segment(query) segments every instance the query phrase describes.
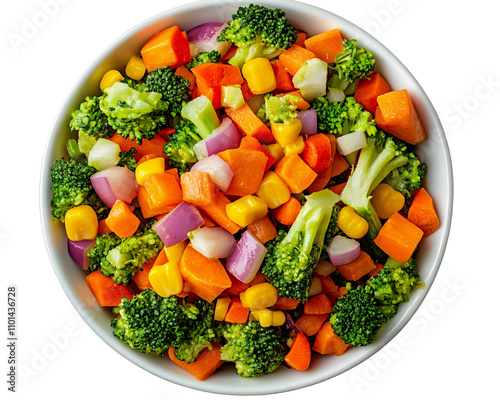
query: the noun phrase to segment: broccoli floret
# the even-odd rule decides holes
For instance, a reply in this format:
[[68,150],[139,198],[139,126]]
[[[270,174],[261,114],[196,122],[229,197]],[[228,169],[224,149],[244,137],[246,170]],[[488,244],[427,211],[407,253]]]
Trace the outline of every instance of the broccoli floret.
[[140,91],[131,87],[126,83],[122,82],[117,82],[111,87],[104,90],[105,93],[100,100],[100,108],[108,117],[109,124],[122,136],[131,140],[136,140],[139,145],[141,144],[143,139],[151,140],[155,135],[167,122],[167,113],[169,103],[162,100],[161,93]]
[[120,81],[121,82],[127,84],[129,87],[140,92],[148,92],[149,90],[145,83],[135,81],[134,79],[129,78],[125,78]]
[[182,76],[174,74],[176,73],[169,66],[160,68],[154,70],[147,75],[145,85],[149,91],[159,93],[162,95],[161,99],[168,103],[168,114],[172,117],[179,115],[182,108],[186,103],[190,97],[190,89],[189,91],[190,82]]
[[298,216],[282,241],[275,245],[270,255],[260,269],[278,291],[278,296],[305,300],[307,299],[315,268],[323,247],[325,235],[331,216],[333,207],[340,197],[329,190],[323,190],[309,195]]
[[169,158],[168,163],[170,168],[177,168],[179,173],[183,173],[189,171],[192,165],[198,160],[193,149],[195,144],[202,140],[197,128],[193,123],[185,119],[181,119],[175,128],[175,132],[169,136],[169,139],[164,148],[164,152]]
[[90,260],[89,270],[94,271],[99,269],[104,276],[111,277],[117,284],[126,284],[130,283],[132,277],[138,269],[142,270],[143,264],[148,262],[158,254],[163,245],[160,238],[152,228],[152,221],[144,227],[138,229],[130,238],[121,238],[113,233],[107,233],[97,236],[95,246],[87,253]]
[[357,47],[357,40],[349,40],[344,39],[343,41],[344,49],[337,54],[334,63],[330,64],[330,69],[334,71],[334,73],[338,75],[341,80],[345,79],[349,82],[353,82],[357,79],[360,79],[366,77],[374,71],[375,60],[371,52],[361,47]]
[[269,94],[265,95],[265,101],[261,108],[263,108],[263,112],[265,113],[265,119],[270,122],[279,123],[283,123],[288,124],[294,121],[298,113],[296,103],[300,100],[296,96],[290,95],[285,95],[280,97]]
[[325,235],[321,254],[320,259],[325,260],[329,260],[327,249],[333,240],[334,237],[338,235],[345,235],[342,230],[338,227],[337,222],[339,213],[342,207],[338,205],[335,205],[332,210],[332,212]]
[[247,323],[227,324],[222,329],[223,336],[227,342],[221,349],[221,360],[234,362],[238,374],[243,377],[256,377],[271,373],[277,369],[283,361],[287,353],[286,339],[281,330],[277,327],[262,327],[258,321],[252,321]]
[[101,110],[100,105],[101,97],[95,96],[91,97],[87,96],[84,102],[81,103],[79,109],[72,112],[71,116],[72,118],[69,124],[71,131],[76,131],[83,132],[94,137],[100,138],[112,135],[114,131],[112,127],[109,124],[107,115]]
[[110,209],[102,202],[93,189],[90,178],[93,174],[97,172],[95,168],[83,163],[77,163],[74,159],[68,160],[60,159],[55,162],[51,169],[52,188],[53,194],[51,202],[52,212],[53,217],[64,222],[66,212],[72,208],[81,205],[90,205],[96,212],[99,218],[105,215]]
[[388,184],[394,189],[402,193],[406,199],[412,199],[414,192],[421,188],[422,182],[427,172],[426,164],[422,164],[421,162],[414,153],[408,153],[408,160],[407,164],[392,171],[383,181]]
[[201,52],[197,57],[193,58],[190,62],[185,64],[185,66],[189,69],[193,68],[201,64],[208,63],[217,63],[220,61],[221,55],[218,51],[214,50],[213,50],[209,52]]
[[134,173],[137,166],[137,163],[134,157],[134,156],[137,152],[136,148],[132,147],[129,151],[121,150],[119,154],[120,159],[118,163],[118,166],[125,166],[130,170]]
[[164,298],[149,289],[145,290],[133,296],[132,300],[123,299],[120,305],[112,310],[120,316],[110,322],[114,335],[132,348],[148,354],[155,354],[163,358],[169,347],[176,347],[189,340],[191,330],[197,321],[199,311],[194,305],[184,302],[175,296]]
[[297,31],[286,18],[284,10],[278,9],[270,9],[263,6],[250,4],[249,6],[238,8],[237,13],[232,16],[232,20],[228,22],[229,26],[223,29],[217,39],[219,41],[228,41],[236,45],[238,49],[235,55],[229,61],[230,64],[237,66],[241,68],[245,62],[255,58],[262,57],[269,59],[276,58],[282,51],[291,47],[295,42],[297,38]]

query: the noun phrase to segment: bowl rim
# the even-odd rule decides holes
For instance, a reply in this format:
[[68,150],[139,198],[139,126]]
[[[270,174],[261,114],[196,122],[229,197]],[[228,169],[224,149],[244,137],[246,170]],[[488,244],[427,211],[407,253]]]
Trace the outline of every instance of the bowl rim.
[[[74,84],[63,102],[55,119],[45,145],[39,183],[40,205],[40,215],[45,246],[54,271],[66,295],[83,320],[101,339],[122,356],[147,371],[170,382],[189,388],[212,393],[231,395],[259,395],[279,393],[303,388],[330,379],[343,373],[371,357],[386,346],[404,327],[420,307],[434,281],[445,253],[450,231],[453,208],[453,171],[450,152],[444,131],[436,111],[427,95],[419,83],[402,62],[387,48],[370,34],[351,22],[332,12],[316,6],[296,1],[278,0],[260,0],[252,3],[275,8],[325,16],[339,23],[341,27],[346,27],[359,33],[365,40],[369,40],[371,45],[375,44],[379,52],[383,52],[398,63],[419,91],[420,99],[425,103],[426,113],[429,113],[442,145],[447,168],[446,181],[447,204],[441,205],[447,212],[441,218],[442,237],[431,267],[431,273],[426,280],[426,289],[412,294],[411,305],[398,312],[396,325],[371,345],[365,347],[361,354],[333,371],[318,371],[308,379],[287,379],[285,384],[262,385],[260,380],[257,385],[248,386],[244,385],[240,388],[225,388],[224,385],[215,386],[206,381],[196,381],[190,376],[180,375],[168,376],[151,367],[148,360],[144,359],[141,353],[126,347],[113,336],[109,329],[105,329],[89,313],[58,267],[58,249],[52,238],[53,223],[50,208],[50,169],[55,158],[53,144],[60,133],[60,129],[68,117],[65,111],[84,83],[88,81],[93,71],[102,64],[108,55],[134,36],[145,29],[168,19],[195,9],[213,7],[213,3],[208,0],[200,0],[168,9],[153,16],[139,23],[121,35],[110,44],[89,64],[84,73]],[[225,0],[221,5],[234,7],[247,4],[248,2]]]

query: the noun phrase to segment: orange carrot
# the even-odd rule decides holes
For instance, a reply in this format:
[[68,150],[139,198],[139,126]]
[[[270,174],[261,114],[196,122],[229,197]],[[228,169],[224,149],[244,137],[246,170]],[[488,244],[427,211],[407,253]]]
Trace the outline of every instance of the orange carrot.
[[245,102],[246,102],[250,99],[256,95],[250,90],[247,81],[244,81],[241,85],[241,89],[243,96]]
[[198,355],[195,361],[189,363],[185,361],[178,360],[175,356],[175,348],[171,347],[168,351],[168,355],[173,362],[194,376],[199,381],[203,381],[209,378],[222,365],[224,361],[220,359],[222,345],[217,343],[211,344],[212,349],[208,348],[204,348]]
[[263,244],[264,244],[273,239],[277,236],[277,232],[275,227],[268,215],[265,216],[253,222],[247,226],[247,230],[251,233]]
[[361,79],[357,87],[355,92],[354,97],[358,103],[362,105],[364,109],[368,111],[374,116],[377,106],[377,97],[390,91],[390,87],[383,77],[378,73],[372,73],[366,78]]
[[276,90],[282,92],[286,92],[293,91],[295,88],[293,84],[291,75],[287,71],[278,59],[271,63],[274,73],[276,77]]
[[162,129],[159,131],[158,131],[157,135],[167,141],[169,140],[169,136],[175,132],[175,128],[167,128],[169,127]]
[[311,169],[318,173],[323,171],[331,165],[332,161],[331,143],[329,138],[325,134],[319,133],[310,136],[305,140],[303,153],[301,153],[301,157]]
[[161,174],[152,174],[144,181],[144,185],[139,187],[138,194],[138,199],[142,214],[146,219],[160,214],[172,211],[175,207],[183,201],[182,190],[177,178],[167,171]]
[[264,152],[241,149],[237,149],[231,149],[218,153],[219,157],[228,163],[234,175],[228,188],[224,193],[227,195],[232,195],[241,197],[256,193],[262,180],[268,160]]
[[191,71],[196,78],[196,82],[197,86],[201,81],[205,86],[213,88],[223,86],[240,85],[244,82],[239,68],[233,65],[216,63],[203,63],[191,69]]
[[297,39],[295,43],[293,43],[299,46],[304,47],[305,47],[305,40],[307,39],[307,35],[305,32],[301,31],[297,31]]
[[267,144],[274,143],[275,140],[269,127],[261,121],[248,105],[245,103],[244,105],[236,109],[228,107],[224,108],[226,113],[236,125],[243,134],[249,136],[254,137],[262,143]]
[[273,306],[274,309],[281,310],[291,310],[296,309],[301,302],[301,299],[294,299],[283,297],[279,297],[279,295],[276,302]]
[[371,258],[366,252],[362,251],[356,260],[348,264],[342,266],[338,266],[337,268],[341,275],[347,280],[356,281],[376,268],[375,262]]
[[155,154],[150,154],[143,156],[138,162],[137,160],[137,165],[138,165],[147,161],[157,158],[159,158],[159,156]]
[[106,217],[98,222],[98,235],[102,235],[106,233],[111,233],[112,231],[106,223]]
[[167,157],[163,151],[163,149],[167,142],[160,135],[155,135],[152,140],[143,139],[141,145],[138,145],[136,141],[124,138],[120,135],[115,133],[115,134],[108,138],[106,138],[110,140],[119,145],[121,150],[128,151],[132,148],[136,148],[137,152],[134,156],[134,160],[138,161],[144,156],[151,154],[154,154],[160,157],[166,158]]
[[373,270],[369,272],[370,277],[371,276],[374,276],[378,274],[384,267],[384,265],[380,263],[376,263],[376,268]]
[[331,325],[329,321],[325,321],[317,335],[313,344],[312,350],[318,353],[323,354],[333,354],[337,356],[341,355],[346,351],[349,346],[344,343],[341,338],[334,333]]
[[378,126],[397,137],[411,144],[416,144],[426,139],[427,135],[414,107],[407,89],[392,91],[384,94],[377,97],[378,106],[375,113],[375,121]]
[[215,223],[208,218],[205,214],[201,213],[200,214],[204,221],[202,227],[215,227],[216,225]]
[[142,270],[138,269],[132,277],[133,281],[141,291],[147,289],[153,289],[150,283],[149,278],[149,273],[153,266],[157,258],[158,257],[154,257],[150,262],[142,264]]
[[220,58],[220,62],[223,63],[227,62],[227,61],[235,55],[237,50],[238,50],[238,47],[233,44],[225,54]]
[[334,177],[340,174],[345,171],[349,168],[349,165],[345,159],[340,153],[341,152],[335,152],[335,154],[332,162],[332,166],[331,177]]
[[424,233],[420,228],[398,213],[395,213],[385,222],[374,241],[377,246],[388,255],[398,262],[402,264],[406,263],[416,249]]
[[215,197],[215,204],[210,206],[205,207],[201,207],[201,209],[211,220],[231,233],[234,234],[242,228],[234,222],[227,216],[226,209],[226,205],[230,203],[230,200],[225,197],[222,193],[218,191]]
[[334,283],[332,278],[329,276],[324,276],[316,275],[320,280],[322,288],[322,293],[323,293],[327,296],[331,303],[332,304],[336,303],[336,300],[339,296],[339,290],[338,286]]
[[276,161],[276,159],[265,150],[260,143],[255,137],[248,136],[244,136],[241,140],[239,148],[241,149],[248,150],[260,151],[265,154],[267,158],[267,162],[265,166],[265,171],[269,170]]
[[423,187],[416,194],[410,206],[408,213],[408,220],[420,228],[424,233],[425,238],[437,230],[440,226],[440,222],[435,210],[432,197],[429,194]]
[[248,320],[248,316],[251,308],[244,307],[241,301],[238,297],[234,297],[231,301],[229,308],[224,320],[229,323],[244,323]]
[[314,53],[296,44],[294,44],[288,49],[281,52],[279,56],[279,59],[286,70],[287,70],[293,77],[306,61],[317,57]]
[[211,101],[213,106],[216,110],[222,107],[222,94],[220,86],[215,87],[211,87],[202,81],[198,81],[193,92],[193,99],[201,95],[205,96]]
[[131,211],[127,204],[120,200],[116,200],[110,211],[106,220],[106,225],[117,235],[122,238],[127,238],[132,236],[140,225],[140,221],[138,217]]
[[295,338],[290,349],[290,350],[284,359],[287,365],[290,367],[300,371],[304,371],[308,369],[310,365],[311,357],[311,347],[307,338],[305,334],[300,331]]
[[290,154],[282,158],[275,166],[275,171],[287,185],[292,193],[299,193],[308,188],[317,177],[317,173],[311,168],[296,154]]
[[267,282],[267,279],[265,275],[260,271],[259,270],[253,279],[249,284],[250,287],[253,286],[257,285],[261,283]]
[[325,293],[321,293],[317,295],[309,298],[308,298],[304,305],[303,312],[308,315],[323,314],[332,313],[332,306],[331,302]]
[[216,190],[215,185],[211,179],[209,173],[198,171],[188,171],[181,175],[181,183],[183,198],[183,200],[193,205],[202,207],[203,206],[215,205],[215,192]]
[[153,266],[160,265],[162,265],[168,262],[168,258],[165,249],[165,247],[163,247],[158,254],[153,264]]
[[194,89],[195,85],[195,81],[196,79],[194,75],[186,66],[182,65],[181,65],[176,68],[175,75],[181,76],[182,77],[188,80],[190,83],[189,89],[192,91]]
[[148,73],[156,69],[169,66],[173,68],[191,61],[191,56],[189,44],[187,37],[179,28],[176,24],[156,34],[150,38],[142,48],[140,52]]
[[328,189],[339,195],[341,195],[341,194],[347,183],[348,182],[344,182],[339,184],[338,184],[328,187]]
[[238,296],[247,289],[249,288],[249,284],[248,283],[244,283],[240,281],[231,274],[228,274],[229,277],[231,281],[231,286],[223,292],[231,296]]
[[180,264],[180,271],[185,281],[189,282],[193,292],[206,301],[211,302],[225,290],[231,286],[231,281],[224,267],[218,259],[210,259],[201,254],[190,245],[188,245],[183,253]]
[[343,39],[340,33],[339,29],[334,29],[308,38],[304,42],[306,49],[312,52],[319,58],[329,64],[334,62],[337,54],[344,49],[343,43]]
[[274,216],[277,221],[284,225],[291,226],[297,217],[301,209],[301,205],[299,201],[295,198],[292,195],[287,202],[273,210]]
[[280,97],[287,95],[289,95],[295,97],[294,105],[300,110],[304,110],[309,108],[310,104],[303,98],[300,92],[300,90],[293,90],[293,91],[282,93],[280,93],[275,96]]
[[343,297],[347,292],[347,288],[345,287],[339,287],[338,294],[338,298]]
[[125,285],[119,285],[111,278],[105,276],[98,270],[86,275],[86,282],[89,289],[96,299],[99,305],[103,307],[108,306],[118,306],[121,302],[122,298],[132,299],[133,295]]
[[306,336],[312,336],[317,334],[323,324],[328,318],[330,314],[315,314],[307,315],[309,314],[304,314],[298,318],[295,324]]

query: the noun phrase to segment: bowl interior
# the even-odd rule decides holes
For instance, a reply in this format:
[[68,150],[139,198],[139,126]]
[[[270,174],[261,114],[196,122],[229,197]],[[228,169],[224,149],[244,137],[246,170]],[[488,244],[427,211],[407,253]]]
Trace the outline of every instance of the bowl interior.
[[148,371],[166,380],[188,387],[213,393],[257,395],[275,393],[301,388],[336,376],[365,360],[379,350],[397,334],[414,314],[428,292],[437,272],[443,256],[450,228],[452,208],[452,172],[450,156],[444,132],[436,112],[428,98],[416,80],[400,61],[378,41],[355,25],[336,15],[316,7],[297,2],[276,0],[257,2],[268,7],[283,9],[293,25],[311,35],[337,28],[341,30],[343,37],[358,39],[359,44],[372,51],[377,61],[376,70],[384,75],[393,90],[407,88],[430,138],[417,147],[418,154],[429,167],[425,186],[434,198],[436,208],[441,221],[442,228],[421,243],[416,259],[421,277],[427,284],[426,289],[414,291],[409,302],[401,305],[397,316],[388,322],[378,334],[374,343],[366,347],[349,349],[342,357],[328,356],[315,356],[308,372],[299,372],[282,367],[274,373],[254,380],[241,378],[235,372],[233,365],[224,365],[219,372],[204,382],[199,382],[186,372],[167,360],[134,351],[113,336],[109,323],[112,316],[110,311],[99,307],[86,285],[82,270],[76,266],[67,253],[65,232],[61,223],[53,223],[50,210],[51,192],[50,169],[55,160],[65,155],[65,145],[69,135],[68,125],[71,112],[77,108],[86,95],[99,94],[99,81],[105,71],[112,68],[123,69],[130,56],[138,53],[143,44],[155,33],[173,24],[177,24],[183,30],[187,30],[201,23],[211,21],[228,22],[239,6],[249,3],[226,1],[214,6],[212,2],[202,1],[166,11],[133,28],[112,44],[90,67],[73,88],[59,114],[47,143],[41,175],[41,217],[46,246],[55,272],[66,294],[74,306],[91,328],[107,343],[126,358]]

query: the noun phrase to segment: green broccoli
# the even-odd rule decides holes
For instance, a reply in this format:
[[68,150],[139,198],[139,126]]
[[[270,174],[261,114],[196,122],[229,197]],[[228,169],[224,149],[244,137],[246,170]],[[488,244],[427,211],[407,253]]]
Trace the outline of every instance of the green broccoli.
[[55,162],[51,169],[52,189],[53,193],[51,202],[52,214],[54,218],[64,222],[66,212],[72,208],[81,205],[90,205],[96,212],[99,218],[104,217],[110,209],[100,200],[93,188],[90,179],[93,174],[97,172],[95,168],[83,163],[77,163],[74,159],[68,160],[60,159]]
[[209,52],[201,52],[197,57],[193,58],[190,62],[185,64],[186,68],[190,69],[202,64],[207,63],[217,63],[220,61],[221,55],[218,51],[214,50],[213,50]]
[[198,160],[194,151],[193,148],[195,144],[202,140],[197,128],[193,123],[185,119],[181,119],[175,128],[175,132],[169,136],[169,140],[164,148],[164,152],[169,158],[168,163],[170,168],[177,168],[179,173],[183,173],[189,171],[192,165]]
[[348,40],[344,39],[343,41],[344,49],[337,54],[334,63],[330,64],[330,69],[333,70],[334,74],[337,74],[340,80],[345,80],[350,83],[354,82],[356,79],[360,79],[368,76],[374,71],[375,59],[370,51],[357,46],[357,40]]
[[276,96],[268,94],[265,97],[265,102],[261,106],[258,112],[258,116],[267,124],[271,122],[278,123],[284,123],[288,124],[294,121],[298,115],[296,103],[300,100],[295,96],[292,95]]
[[87,96],[84,102],[81,103],[79,109],[72,112],[71,116],[72,118],[69,124],[71,131],[76,131],[83,132],[91,136],[99,138],[110,136],[115,132],[109,124],[107,115],[101,110],[100,105],[101,97],[95,96],[91,97]]
[[228,41],[236,45],[238,49],[235,55],[229,60],[229,64],[237,66],[241,69],[244,63],[254,58],[263,57],[269,59],[276,58],[282,51],[291,47],[295,42],[297,38],[297,31],[286,18],[284,10],[276,9],[271,9],[263,6],[250,4],[249,6],[238,8],[237,13],[232,16],[232,20],[228,22],[229,26],[223,29],[217,39],[219,41]]
[[286,344],[286,338],[282,332],[278,327],[262,327],[258,321],[253,321],[246,323],[228,324],[224,325],[222,332],[224,339],[228,342],[221,348],[221,360],[234,362],[238,374],[243,377],[256,377],[271,373],[277,369],[281,364],[288,351]]
[[118,166],[125,166],[130,170],[134,173],[137,166],[137,163],[134,157],[134,156],[137,152],[136,148],[132,147],[129,151],[121,150],[119,153],[120,160],[119,161]]
[[421,188],[422,182],[427,172],[426,164],[422,164],[421,162],[414,153],[408,153],[408,162],[403,166],[393,170],[383,181],[388,184],[394,189],[402,193],[407,200],[411,200],[415,191]]
[[331,243],[334,237],[338,235],[346,236],[342,231],[337,225],[338,217],[340,211],[342,207],[336,204],[332,209],[332,213],[329,221],[328,226],[326,231],[321,254],[320,259],[325,260],[329,260],[327,249]]
[[272,248],[272,254],[268,256],[260,269],[272,285],[276,287],[279,296],[300,299],[305,302],[307,298],[312,281],[315,268],[323,248],[325,235],[331,216],[333,206],[339,201],[339,196],[329,190],[323,190],[306,196],[306,201],[295,221],[283,239]]

